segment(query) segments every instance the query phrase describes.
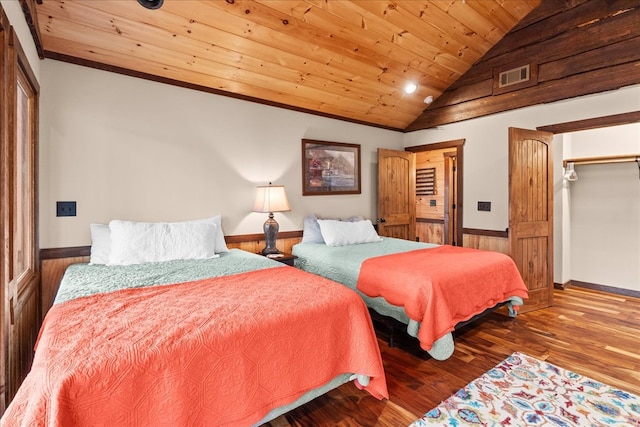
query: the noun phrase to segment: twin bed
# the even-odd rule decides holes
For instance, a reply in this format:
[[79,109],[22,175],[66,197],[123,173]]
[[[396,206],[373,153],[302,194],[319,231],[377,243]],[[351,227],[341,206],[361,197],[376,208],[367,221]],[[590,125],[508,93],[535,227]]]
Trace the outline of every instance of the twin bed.
[[82,425],[195,425],[240,426],[260,425],[350,380],[379,399],[388,397],[384,372],[376,337],[367,308],[358,295],[341,285],[263,257],[233,248],[206,257],[122,265],[76,264],[67,268],[52,308],[45,318],[38,339],[32,368],[2,418],[1,426]]
[[343,284],[357,292],[375,313],[405,325],[408,334],[418,339],[421,347],[435,359],[444,360],[450,357],[454,350],[452,332],[457,326],[487,311],[506,304],[512,317],[516,316],[518,308],[528,296],[527,289],[515,264],[510,257],[501,253],[444,245],[438,245],[377,236],[370,221],[355,216],[345,220],[323,219],[310,216],[305,219],[303,241],[293,247],[293,254],[297,256],[296,267]]

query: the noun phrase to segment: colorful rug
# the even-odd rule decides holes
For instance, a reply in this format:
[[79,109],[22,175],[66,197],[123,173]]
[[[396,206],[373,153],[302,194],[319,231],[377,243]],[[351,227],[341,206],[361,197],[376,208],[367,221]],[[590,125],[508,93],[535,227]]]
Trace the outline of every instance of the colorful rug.
[[516,352],[433,409],[409,427],[434,426],[514,426],[558,426],[562,427],[585,426],[611,426],[640,427],[640,397],[617,389],[521,353]]

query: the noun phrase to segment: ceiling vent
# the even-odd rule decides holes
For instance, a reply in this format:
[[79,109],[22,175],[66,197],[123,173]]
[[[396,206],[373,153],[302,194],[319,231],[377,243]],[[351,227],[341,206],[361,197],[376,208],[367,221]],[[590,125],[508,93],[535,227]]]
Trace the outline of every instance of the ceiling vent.
[[521,67],[516,68],[499,73],[499,88],[501,88],[524,82],[529,81],[530,77],[530,65],[526,65]]

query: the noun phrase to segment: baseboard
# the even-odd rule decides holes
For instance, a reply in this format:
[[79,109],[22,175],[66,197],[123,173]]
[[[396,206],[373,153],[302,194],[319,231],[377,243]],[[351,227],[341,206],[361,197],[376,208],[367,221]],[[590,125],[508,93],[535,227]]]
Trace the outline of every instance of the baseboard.
[[558,283],[554,282],[554,287],[555,289],[559,289],[563,290],[570,286],[571,282],[572,281],[568,281],[563,283]]
[[562,285],[562,289],[572,286],[595,290],[606,292],[614,294],[637,298],[640,298],[640,291],[637,291],[626,289],[616,287],[585,282],[575,280],[571,280]]

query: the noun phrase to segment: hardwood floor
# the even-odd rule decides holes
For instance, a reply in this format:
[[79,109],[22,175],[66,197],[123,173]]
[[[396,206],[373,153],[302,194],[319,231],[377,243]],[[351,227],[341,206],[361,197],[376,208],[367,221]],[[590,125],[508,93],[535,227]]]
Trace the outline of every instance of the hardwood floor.
[[289,426],[367,426],[406,426],[432,408],[515,351],[519,351],[640,396],[640,299],[573,287],[568,289],[554,291],[554,307],[523,314],[514,319],[508,317],[504,308],[487,316],[470,327],[455,334],[456,349],[451,358],[445,361],[430,360],[417,350],[417,342],[409,339],[401,341],[398,347],[390,348],[381,333],[379,341],[385,368],[390,400],[379,401],[351,384],[347,384],[267,424],[272,427]]

